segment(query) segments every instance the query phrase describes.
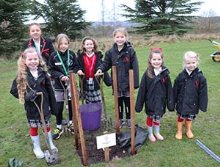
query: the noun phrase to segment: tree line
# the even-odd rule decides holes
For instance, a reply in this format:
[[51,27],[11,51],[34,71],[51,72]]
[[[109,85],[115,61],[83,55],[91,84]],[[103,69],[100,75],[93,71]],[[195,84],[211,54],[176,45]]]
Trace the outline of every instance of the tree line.
[[[84,18],[86,11],[81,9],[77,0],[44,0],[44,2],[40,2],[36,0],[0,0],[0,56],[5,56],[9,58],[16,51],[20,49],[21,40],[27,36],[27,27],[26,23],[32,15],[34,19],[43,18],[45,27],[42,31],[49,36],[54,36],[54,37],[60,33],[66,33],[72,39],[74,39],[81,36],[81,32],[90,26],[92,22],[87,22]],[[123,11],[122,15],[126,17],[129,22],[138,23],[133,29],[136,33],[144,34],[149,33],[160,35],[176,34],[181,35],[187,32],[192,27],[187,26],[193,19],[192,13],[198,10],[202,2],[191,2],[191,0],[135,0],[135,7],[131,8],[125,4],[120,6]]]

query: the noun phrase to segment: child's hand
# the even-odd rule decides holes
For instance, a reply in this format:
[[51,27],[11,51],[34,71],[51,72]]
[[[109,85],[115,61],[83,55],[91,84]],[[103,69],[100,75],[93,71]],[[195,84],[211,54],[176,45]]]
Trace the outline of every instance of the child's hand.
[[86,75],[81,71],[83,70],[78,70],[77,73],[79,75]]
[[104,74],[103,73],[101,69],[97,70],[97,72],[95,74],[95,76],[99,76]]
[[64,75],[61,79],[61,81],[67,82],[68,80],[69,82],[69,77],[65,76]]

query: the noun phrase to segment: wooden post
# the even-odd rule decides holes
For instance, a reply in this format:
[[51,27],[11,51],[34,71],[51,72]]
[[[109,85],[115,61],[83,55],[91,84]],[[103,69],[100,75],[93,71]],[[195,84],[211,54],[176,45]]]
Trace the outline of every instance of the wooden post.
[[131,125],[131,155],[132,155],[136,154],[135,145],[135,119],[134,104],[134,75],[133,70],[129,70],[129,80],[130,96],[130,109]]
[[105,147],[107,148],[104,148],[105,162],[109,162],[109,147]]
[[116,120],[116,125],[115,123],[116,128],[116,132],[117,134],[120,133],[119,124],[119,118],[118,103],[118,92],[117,79],[116,66],[112,66],[113,83],[113,87],[114,99],[115,112]]
[[[75,143],[75,146],[77,150],[79,149],[78,136],[78,128],[76,116],[76,108],[75,104],[74,97],[72,97],[71,100],[72,108],[72,112],[71,110],[72,114],[72,118],[74,126],[73,126],[75,134],[74,132]],[[71,95],[73,96],[74,94],[74,92],[76,88],[75,88],[76,86],[74,82],[73,76],[74,76],[73,72],[70,72],[70,81]]]
[[79,105],[79,101],[76,81],[75,76],[73,73],[70,73],[71,82],[72,84],[72,89],[70,90],[73,90],[72,95],[74,100],[75,112],[76,114],[75,115],[78,121],[79,134],[80,138],[81,146],[82,153],[83,163],[84,166],[88,166],[88,162],[86,148],[84,134],[82,127],[81,114],[80,115]]

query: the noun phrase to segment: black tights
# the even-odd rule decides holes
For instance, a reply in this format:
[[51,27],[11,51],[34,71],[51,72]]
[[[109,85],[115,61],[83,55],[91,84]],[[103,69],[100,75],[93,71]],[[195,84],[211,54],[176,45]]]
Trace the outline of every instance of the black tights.
[[[125,107],[126,119],[130,119],[130,97],[119,97],[118,100],[118,105],[119,115],[119,119],[123,119],[123,112],[124,106],[125,104]],[[123,104],[124,102],[124,105]]]
[[[57,102],[58,112],[57,116],[56,117],[56,123],[57,125],[61,125],[62,124],[63,116],[64,102]],[[72,109],[71,100],[68,100],[68,104],[69,114],[69,120],[72,120]]]

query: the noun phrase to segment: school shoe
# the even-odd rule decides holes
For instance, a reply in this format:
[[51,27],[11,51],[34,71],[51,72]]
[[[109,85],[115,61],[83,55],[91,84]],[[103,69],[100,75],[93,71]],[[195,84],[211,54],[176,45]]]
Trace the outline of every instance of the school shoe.
[[119,128],[122,128],[124,124],[124,123],[123,119],[120,119],[119,122]]
[[73,134],[74,134],[74,131],[73,124],[69,124],[67,128],[70,133]]
[[47,131],[48,135],[48,139],[51,150],[56,150],[54,151],[58,152],[58,150],[56,146],[54,144],[52,140],[52,138],[51,129],[48,133]]
[[58,128],[57,127],[54,131],[53,138],[55,140],[59,139],[62,134],[63,134],[63,130]]
[[33,144],[33,148],[34,146],[33,150],[34,154],[35,154],[36,158],[40,159],[44,158],[44,154],[42,150],[41,151],[40,142],[39,135],[35,136],[31,136],[31,137]]
[[127,119],[127,127],[130,128],[131,128],[131,120],[129,119]]

